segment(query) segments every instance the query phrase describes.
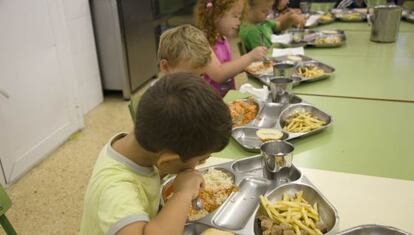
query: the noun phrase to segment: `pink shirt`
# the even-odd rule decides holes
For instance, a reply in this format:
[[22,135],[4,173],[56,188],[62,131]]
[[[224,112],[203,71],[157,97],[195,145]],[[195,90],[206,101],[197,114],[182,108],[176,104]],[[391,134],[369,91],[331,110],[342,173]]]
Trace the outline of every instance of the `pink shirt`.
[[[231,50],[228,42],[226,38],[218,40],[217,41],[214,47],[214,51],[220,63],[223,63],[228,62],[232,60]],[[204,74],[204,79],[208,81],[211,86],[223,97],[225,96],[230,89],[235,89],[235,85],[234,80],[233,78],[229,78],[229,79],[222,83],[219,83],[213,80],[206,74],[205,76]]]

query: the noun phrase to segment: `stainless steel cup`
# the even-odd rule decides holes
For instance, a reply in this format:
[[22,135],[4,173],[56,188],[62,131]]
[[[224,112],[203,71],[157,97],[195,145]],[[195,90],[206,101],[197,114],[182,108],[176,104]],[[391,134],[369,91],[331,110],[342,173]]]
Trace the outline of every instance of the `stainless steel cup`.
[[311,7],[311,3],[307,1],[301,1],[299,7],[300,5],[300,10],[301,8],[302,12],[306,14],[310,12]]
[[274,74],[275,77],[282,77],[291,78],[292,75],[294,71],[295,65],[296,64],[291,61],[281,61],[273,64]]
[[285,168],[290,168],[292,165],[294,146],[288,142],[280,140],[276,140],[274,141],[269,141],[262,144],[260,148],[261,152],[263,167],[263,173],[265,177],[270,178],[276,178],[278,172]]
[[400,6],[392,5],[380,5],[374,7],[374,14],[369,16],[372,23],[371,34],[371,38],[370,36],[371,41],[380,42],[392,42],[396,41],[398,35],[400,22],[401,19],[402,9]]
[[276,77],[271,80],[270,81],[270,87],[272,99],[272,102],[279,103],[288,104],[290,103],[291,97],[290,91],[292,87],[293,81],[292,79],[284,77]]

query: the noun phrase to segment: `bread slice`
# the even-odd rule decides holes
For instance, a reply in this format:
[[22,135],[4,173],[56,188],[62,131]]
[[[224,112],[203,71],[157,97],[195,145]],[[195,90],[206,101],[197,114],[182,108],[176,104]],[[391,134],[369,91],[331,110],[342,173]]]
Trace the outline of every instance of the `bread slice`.
[[212,228],[210,228],[206,230],[199,235],[233,235],[233,233],[228,232]]
[[263,128],[256,131],[256,136],[257,134],[258,138],[262,140],[263,142],[271,140],[280,140],[283,136],[283,132],[277,129],[265,128]]

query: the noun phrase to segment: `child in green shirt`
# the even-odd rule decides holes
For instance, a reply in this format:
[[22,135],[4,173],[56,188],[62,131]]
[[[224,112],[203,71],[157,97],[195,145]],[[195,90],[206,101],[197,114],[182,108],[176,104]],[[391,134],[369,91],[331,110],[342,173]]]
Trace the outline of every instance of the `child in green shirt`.
[[[120,133],[113,137],[103,148],[96,163],[85,194],[84,208],[80,231],[80,235],[139,235],[143,234],[174,235],[182,234],[193,199],[197,197],[204,182],[200,172],[194,170],[195,166],[208,158],[212,152],[220,151],[227,145],[231,134],[232,124],[229,109],[220,96],[202,79],[197,75],[186,73],[174,73],[165,76],[159,80],[145,92],[140,101],[137,109],[139,114],[136,118],[134,130],[129,133]],[[174,183],[174,193],[162,209],[158,211],[160,199],[160,177],[166,174],[177,174]]]
[[247,51],[249,51],[259,46],[265,46],[268,48],[270,48],[272,44],[271,39],[271,35],[276,32],[279,32],[293,26],[303,27],[305,20],[304,16],[300,14],[292,12],[287,13],[280,16],[276,19],[267,19],[268,15],[272,12],[272,7],[275,0],[248,0],[249,5],[249,9],[247,13],[247,17],[246,21],[240,27],[240,37]]

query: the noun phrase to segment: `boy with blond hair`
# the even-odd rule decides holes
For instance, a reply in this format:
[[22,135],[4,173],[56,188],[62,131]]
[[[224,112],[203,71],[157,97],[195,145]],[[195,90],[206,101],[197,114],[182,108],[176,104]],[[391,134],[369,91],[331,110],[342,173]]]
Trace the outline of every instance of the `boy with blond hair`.
[[188,72],[199,75],[203,74],[211,61],[211,49],[207,40],[203,32],[193,26],[186,24],[167,30],[161,36],[158,51],[158,55],[160,70],[160,77],[168,73],[179,72]]

